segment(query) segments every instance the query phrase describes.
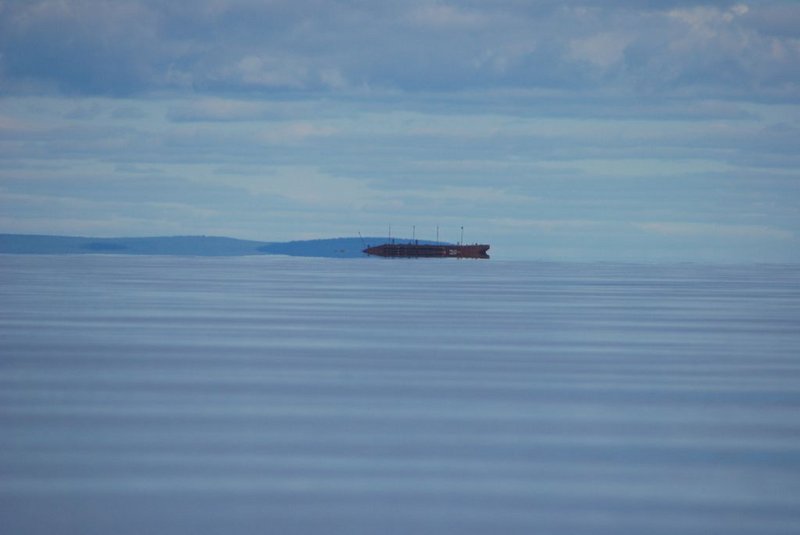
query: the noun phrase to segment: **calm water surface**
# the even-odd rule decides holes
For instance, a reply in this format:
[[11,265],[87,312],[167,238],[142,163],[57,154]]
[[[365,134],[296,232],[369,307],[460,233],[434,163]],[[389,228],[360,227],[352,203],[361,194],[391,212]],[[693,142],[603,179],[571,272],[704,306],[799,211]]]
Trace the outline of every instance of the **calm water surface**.
[[220,258],[99,256],[0,256],[0,523],[8,534],[480,533],[795,534],[800,532],[800,267],[794,266],[617,265],[435,260],[339,260],[268,257]]

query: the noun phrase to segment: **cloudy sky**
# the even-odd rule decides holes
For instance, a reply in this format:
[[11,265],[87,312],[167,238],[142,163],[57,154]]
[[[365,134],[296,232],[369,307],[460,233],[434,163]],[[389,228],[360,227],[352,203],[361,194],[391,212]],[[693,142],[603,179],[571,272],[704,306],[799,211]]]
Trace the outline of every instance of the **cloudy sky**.
[[767,262],[800,261],[800,7],[799,1],[570,0],[184,0],[0,0],[0,232],[96,236],[219,235],[268,241],[342,236],[399,234],[433,238],[438,224],[442,239],[458,240],[461,224],[467,241],[491,242],[494,257],[560,260]]

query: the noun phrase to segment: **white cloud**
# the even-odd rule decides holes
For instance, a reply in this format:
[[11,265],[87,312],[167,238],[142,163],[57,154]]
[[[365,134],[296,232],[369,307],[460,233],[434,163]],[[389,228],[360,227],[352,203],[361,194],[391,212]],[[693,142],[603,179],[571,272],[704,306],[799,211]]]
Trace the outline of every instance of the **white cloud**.
[[[264,167],[257,172],[251,169],[247,175],[224,175],[223,180],[226,186],[239,188],[245,190],[252,195],[284,199],[298,204],[297,208],[323,208],[333,206],[337,209],[352,209],[369,203],[374,193],[368,188],[364,181],[328,174],[315,167],[298,165],[277,167]],[[204,178],[203,181],[218,180],[219,176],[211,178]]]
[[491,218],[491,223],[501,228],[521,230],[529,230],[542,233],[577,232],[600,229],[608,226],[608,223],[604,221],[573,219],[534,219],[512,218]]
[[421,6],[414,8],[409,14],[409,19],[413,24],[425,27],[431,27],[439,29],[457,29],[461,30],[474,29],[483,25],[486,20],[484,16],[480,13],[455,6],[446,4],[435,3]]
[[[332,3],[301,0],[290,2],[199,0],[188,7],[171,2],[82,0],[73,2],[32,1],[7,3],[0,24],[0,83],[6,91],[27,91],[31,87],[50,87],[52,91],[82,94],[150,94],[167,89],[178,92],[278,90],[351,91],[368,86],[419,94],[432,89],[454,91],[525,87],[657,90],[662,94],[693,87],[693,80],[702,75],[706,85],[731,88],[730,75],[715,72],[725,63],[736,65],[738,78],[750,80],[746,87],[734,87],[728,91],[767,93],[776,87],[779,72],[797,83],[798,44],[785,34],[789,27],[781,20],[797,20],[800,7],[782,6],[777,16],[774,2],[720,6],[712,1],[671,9],[622,1],[603,3],[567,2],[562,6],[549,2],[536,6],[510,0],[487,3],[456,1],[449,2],[361,3],[342,0]],[[612,77],[585,70],[585,61],[602,69],[625,63]]]
[[308,70],[300,61],[296,59],[249,55],[239,60],[231,70],[233,75],[238,77],[244,84],[268,87],[281,87],[300,88],[306,85],[309,75]]
[[685,222],[647,222],[633,224],[638,228],[647,232],[665,235],[709,238],[720,237],[789,240],[794,238],[794,234],[787,230],[761,225],[741,225]]
[[575,59],[588,61],[600,67],[608,67],[622,60],[624,51],[626,47],[632,40],[631,36],[621,32],[602,32],[586,38],[576,39],[570,42],[570,48],[571,56]]
[[272,110],[268,103],[253,101],[236,100],[221,98],[201,98],[188,103],[181,103],[171,107],[166,114],[169,119],[175,121],[240,121],[261,119]]
[[288,122],[286,123],[273,123],[264,127],[258,135],[258,139],[263,142],[270,144],[281,143],[291,143],[303,141],[310,138],[331,136],[336,134],[338,130],[331,126],[319,125],[309,122]]

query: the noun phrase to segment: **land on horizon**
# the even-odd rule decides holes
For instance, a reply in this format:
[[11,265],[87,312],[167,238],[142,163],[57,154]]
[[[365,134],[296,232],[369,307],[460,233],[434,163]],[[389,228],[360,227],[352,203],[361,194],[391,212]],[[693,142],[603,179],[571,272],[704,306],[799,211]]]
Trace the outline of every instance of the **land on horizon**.
[[[278,255],[314,257],[345,258],[367,257],[362,250],[369,245],[378,245],[390,240],[385,237],[347,237],[279,242],[258,241],[216,236],[173,236],[104,238],[48,235],[0,234],[0,254],[115,254],[138,255],[215,256]],[[445,243],[419,239],[419,243]],[[399,242],[411,241],[403,238],[394,238]]]

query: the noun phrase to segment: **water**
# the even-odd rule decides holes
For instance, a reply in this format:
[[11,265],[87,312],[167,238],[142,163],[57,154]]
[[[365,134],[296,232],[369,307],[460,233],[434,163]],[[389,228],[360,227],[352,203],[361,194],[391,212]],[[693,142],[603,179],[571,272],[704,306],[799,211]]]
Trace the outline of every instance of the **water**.
[[0,256],[0,520],[8,534],[480,533],[793,534],[800,532],[800,268],[788,266],[725,267],[531,263],[486,261],[345,260],[262,257],[218,258],[91,256]]

